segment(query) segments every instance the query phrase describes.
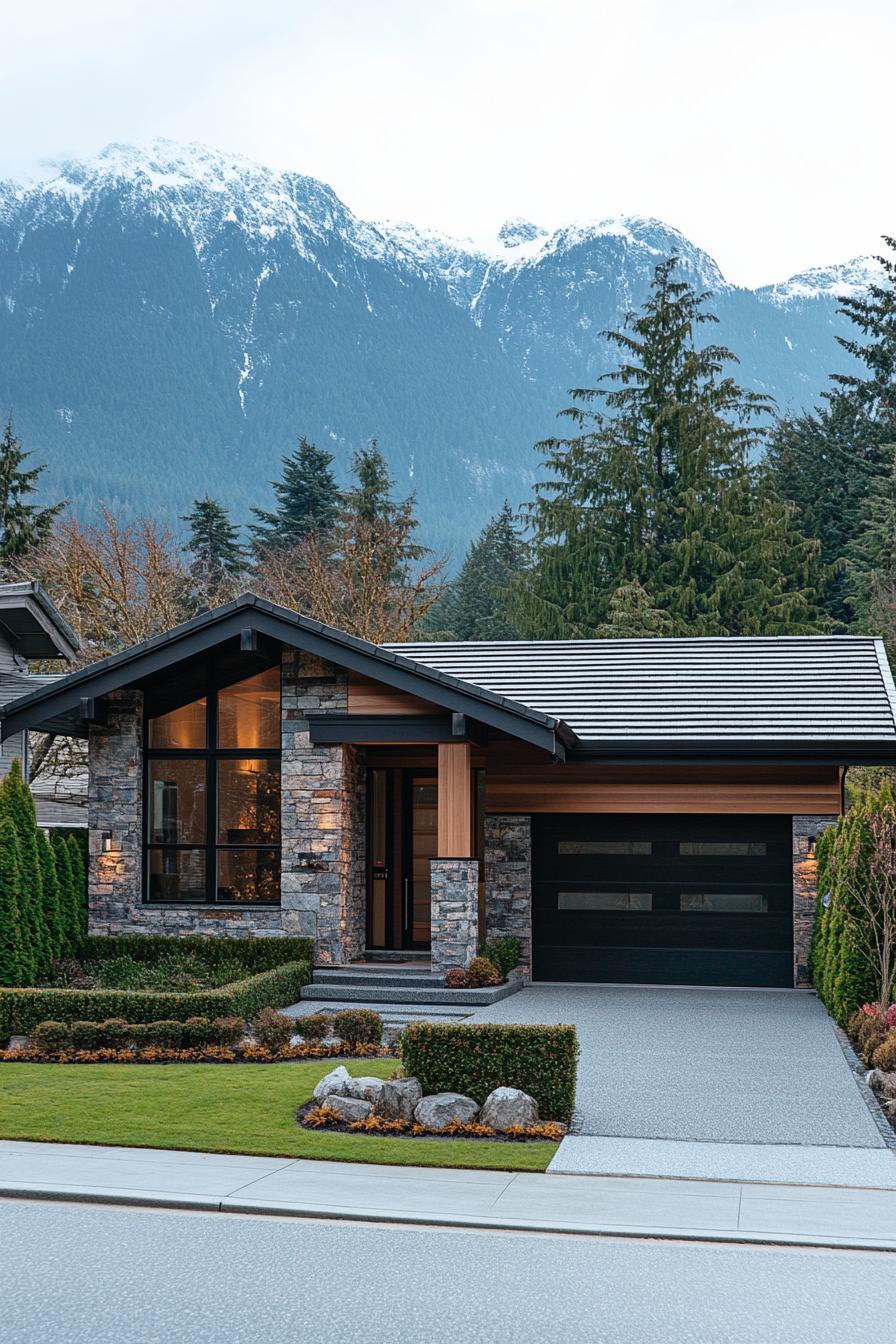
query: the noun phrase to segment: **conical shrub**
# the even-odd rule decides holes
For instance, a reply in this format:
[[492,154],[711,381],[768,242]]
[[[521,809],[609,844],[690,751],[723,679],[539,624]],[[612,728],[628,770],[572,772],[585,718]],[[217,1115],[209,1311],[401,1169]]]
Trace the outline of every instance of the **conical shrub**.
[[66,838],[57,832],[52,836],[52,844],[56,865],[56,870],[59,887],[59,898],[61,917],[61,926],[64,938],[63,954],[75,955],[78,949],[80,940],[80,927],[75,893],[70,851]]
[[61,906],[59,882],[54,851],[45,833],[39,829],[38,834],[38,850],[42,877],[44,922],[46,930],[48,951],[51,960],[61,957],[68,949],[68,940]]
[[38,853],[36,816],[33,798],[23,777],[18,759],[14,759],[7,775],[0,786],[0,817],[8,817],[15,827],[19,844],[20,895],[19,899],[22,945],[22,965],[27,984],[33,984],[36,978],[47,970],[50,959],[47,946],[47,933],[44,925],[42,877]]
[[82,844],[78,836],[70,833],[67,839],[70,855],[73,884],[73,893],[77,918],[78,936],[82,940],[87,934],[88,916],[87,876],[84,858],[84,852]]
[[20,877],[17,832],[11,820],[7,817],[0,819],[0,986],[15,987],[26,983],[23,961],[23,944],[19,903]]

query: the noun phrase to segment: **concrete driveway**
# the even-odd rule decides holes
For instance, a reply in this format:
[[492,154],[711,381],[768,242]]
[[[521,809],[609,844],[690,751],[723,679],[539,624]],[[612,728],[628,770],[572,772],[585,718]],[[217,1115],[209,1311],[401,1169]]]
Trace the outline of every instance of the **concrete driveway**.
[[865,1148],[886,1147],[844,1056],[827,1013],[814,995],[802,992],[538,984],[477,1013],[470,1021],[575,1023],[581,1046],[577,1098],[582,1134],[650,1139],[694,1140],[719,1143],[826,1145]]

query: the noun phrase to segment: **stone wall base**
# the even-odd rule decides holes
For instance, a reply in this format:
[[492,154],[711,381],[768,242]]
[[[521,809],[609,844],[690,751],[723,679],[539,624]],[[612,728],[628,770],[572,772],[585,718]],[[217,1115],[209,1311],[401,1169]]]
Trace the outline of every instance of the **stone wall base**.
[[485,817],[485,936],[487,940],[502,935],[516,936],[521,942],[520,969],[526,978],[530,978],[532,944],[531,817],[527,815],[507,815],[493,814]]
[[825,829],[839,820],[838,815],[792,816],[793,850],[793,910],[794,988],[811,988],[808,960],[814,923],[817,892],[817,861],[809,851],[813,837],[817,838]]
[[431,860],[431,965],[434,974],[443,975],[452,966],[467,967],[476,955],[478,943],[478,891],[479,865],[476,859],[437,859]]

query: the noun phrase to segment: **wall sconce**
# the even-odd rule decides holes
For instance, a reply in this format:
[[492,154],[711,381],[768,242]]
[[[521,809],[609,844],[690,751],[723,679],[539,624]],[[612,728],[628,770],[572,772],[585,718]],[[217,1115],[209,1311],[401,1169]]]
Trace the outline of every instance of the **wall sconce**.
[[116,852],[119,848],[118,844],[114,841],[113,836],[111,831],[104,831],[101,836],[102,842],[102,849],[104,853],[109,853]]
[[816,853],[817,836],[813,834],[808,837],[807,850],[807,856],[810,858],[815,858]]

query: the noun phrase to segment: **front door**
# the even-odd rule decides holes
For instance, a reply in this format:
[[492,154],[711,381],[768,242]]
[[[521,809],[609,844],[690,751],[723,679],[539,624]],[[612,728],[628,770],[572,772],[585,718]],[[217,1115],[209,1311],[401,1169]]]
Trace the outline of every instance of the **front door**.
[[367,947],[379,950],[428,950],[430,945],[431,894],[430,861],[437,853],[437,780],[435,771],[375,768],[368,771],[367,902]]

